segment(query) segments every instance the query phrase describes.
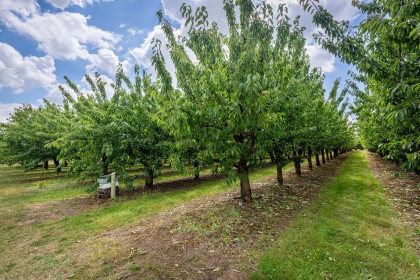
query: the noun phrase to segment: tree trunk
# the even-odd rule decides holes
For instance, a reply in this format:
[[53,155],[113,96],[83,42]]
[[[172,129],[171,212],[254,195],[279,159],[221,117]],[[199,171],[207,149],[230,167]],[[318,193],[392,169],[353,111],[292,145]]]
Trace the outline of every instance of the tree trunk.
[[333,155],[332,151],[328,152],[330,153],[330,159],[332,160],[333,159]]
[[151,189],[153,186],[153,170],[149,167],[144,166],[146,167],[146,174],[145,183],[146,189]]
[[103,167],[103,175],[107,175],[108,174],[108,170],[109,164],[107,162],[107,158],[104,154],[101,158],[102,159]]
[[252,196],[249,178],[249,169],[246,160],[240,160],[238,171],[240,181],[241,195],[243,202],[251,202],[252,200]]
[[326,162],[325,157],[325,153],[323,149],[321,150],[322,162],[324,165]]
[[319,153],[315,153],[316,162],[316,166],[320,166],[321,165],[319,157]]
[[58,161],[55,157],[53,160],[53,161],[56,168],[57,173],[58,172],[61,172],[61,167],[59,167],[59,159]]
[[301,162],[300,158],[295,157],[294,160],[295,174],[298,174],[296,175],[301,176],[302,172],[301,174]]
[[307,157],[308,165],[309,169],[311,170],[313,169],[312,158],[312,150],[309,146],[308,148],[308,159]]
[[333,153],[334,151],[334,156],[333,154],[334,158],[337,158],[338,156],[338,149],[334,149]]
[[269,154],[271,163],[275,163],[276,161],[275,155],[272,153]]
[[326,152],[326,160],[329,161],[330,160],[329,155],[329,154],[328,150],[324,151]]
[[49,165],[48,161],[44,161],[43,166],[43,167],[46,171],[47,169],[48,171]]
[[199,161],[194,161],[194,169],[195,167],[194,174],[194,179],[197,180],[199,179],[199,171],[200,173],[199,168]]
[[103,171],[103,175],[107,175],[109,172],[108,164],[105,164],[104,162]]
[[277,162],[276,164],[277,170],[277,179],[278,185],[283,185],[283,176],[282,167],[283,167],[281,162]]
[[67,167],[68,166],[68,162],[66,161],[64,161],[64,167]]

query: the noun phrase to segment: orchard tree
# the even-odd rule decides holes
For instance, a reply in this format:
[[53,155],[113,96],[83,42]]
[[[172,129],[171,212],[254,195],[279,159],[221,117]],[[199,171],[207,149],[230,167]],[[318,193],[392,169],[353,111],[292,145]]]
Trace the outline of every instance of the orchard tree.
[[71,107],[72,113],[70,121],[71,124],[67,132],[64,136],[53,143],[52,145],[61,149],[60,158],[67,161],[72,162],[70,172],[76,174],[82,180],[95,176],[108,174],[110,167],[114,165],[116,159],[119,155],[120,149],[121,127],[118,121],[117,114],[120,108],[120,102],[118,91],[115,91],[111,98],[108,98],[106,92],[106,83],[96,72],[94,80],[88,75],[85,76],[86,80],[90,86],[90,92],[84,93],[69,79],[65,77],[69,88],[73,91],[73,95],[61,85],[60,88],[67,104]]
[[74,112],[71,121],[71,128],[64,137],[55,142],[54,145],[61,148],[60,157],[68,161],[73,161],[70,171],[78,175],[81,180],[89,177],[108,174],[110,170],[117,171],[128,186],[132,188],[132,179],[127,172],[127,168],[140,163],[144,165],[145,183],[147,188],[153,188],[153,179],[157,176],[164,160],[168,157],[169,149],[167,142],[169,137],[157,123],[157,97],[160,93],[161,84],[157,82],[152,82],[150,76],[145,73],[141,76],[137,65],[134,69],[135,76],[133,83],[129,78],[120,67],[116,74],[115,83],[111,84],[113,92],[109,98],[106,92],[106,84],[102,79],[99,74],[95,74],[95,80],[86,74],[86,79],[91,88],[90,92],[82,93],[75,84],[66,78],[69,87],[73,90],[75,97],[61,86],[62,93]]
[[[158,15],[163,29],[169,42],[168,46],[171,58],[175,65],[178,86],[182,91],[183,105],[177,113],[178,117],[174,118],[173,124],[177,126],[177,139],[197,137],[201,141],[200,147],[206,147],[199,150],[197,158],[205,162],[213,162],[222,172],[230,174],[230,179],[236,174],[240,181],[241,196],[246,203],[252,200],[249,178],[250,169],[260,163],[257,157],[267,155],[267,125],[268,113],[273,113],[276,109],[272,107],[285,99],[282,95],[287,94],[287,87],[290,83],[291,72],[296,71],[292,67],[281,69],[278,63],[285,63],[284,57],[295,61],[294,65],[304,61],[304,55],[300,48],[296,47],[296,41],[302,42],[302,38],[281,38],[282,32],[275,32],[277,26],[282,25],[283,16],[275,23],[271,6],[263,2],[257,5],[250,0],[236,1],[226,0],[224,6],[229,27],[229,35],[224,35],[220,32],[216,23],[208,24],[206,7],[200,7],[194,12],[186,5],[181,6],[181,12],[189,29],[188,36],[177,39],[169,22],[163,19],[161,11]],[[170,82],[160,49],[160,41],[156,43],[153,61],[159,76],[164,83]],[[301,36],[301,32],[288,32],[286,36]],[[195,61],[188,54],[188,49],[194,53]],[[239,10],[239,22],[235,14],[235,9]],[[279,6],[281,11],[285,6]]]
[[54,147],[49,147],[48,144],[56,140],[67,128],[65,123],[58,122],[63,115],[63,108],[57,105],[49,103],[47,100],[44,100],[45,105],[35,108],[28,104],[23,105],[15,109],[14,113],[10,117],[7,122],[1,124],[0,133],[0,157],[4,163],[11,165],[14,164],[19,164],[28,169],[34,169],[38,167],[42,164],[45,169],[48,169],[48,161],[52,159],[58,172],[62,169],[59,163],[58,157],[60,150]]
[[[420,173],[420,165],[420,97],[420,66],[418,62],[420,58],[419,46],[420,42],[420,23],[419,16],[420,2],[415,0],[394,1],[380,0],[374,0],[367,3],[355,0],[351,2],[367,17],[357,26],[353,27],[346,21],[339,22],[334,19],[331,14],[314,0],[299,0],[305,9],[312,11],[314,22],[325,31],[316,34],[315,38],[323,47],[339,57],[344,61],[355,65],[364,77],[368,89],[363,92],[368,96],[363,97],[359,95],[356,104],[361,107],[355,110],[364,114],[359,116],[360,128],[361,133],[367,132],[366,127],[375,121],[374,117],[380,117],[379,126],[375,131],[387,131],[385,138],[379,134],[372,139],[373,134],[363,137],[373,142],[367,145],[379,148],[391,159],[404,161],[402,168]],[[366,119],[368,110],[375,111],[371,119]],[[369,103],[363,104],[364,100]],[[373,106],[369,110],[368,106]]]
[[[159,101],[162,89],[162,84],[158,81],[152,83],[151,76],[144,71],[142,76],[140,76],[138,65],[134,67],[135,77],[133,84],[127,75],[121,70],[118,71],[116,83],[119,94],[120,103],[120,107],[116,114],[120,124],[121,133],[119,143],[120,146],[119,151],[121,153],[118,160],[121,165],[133,165],[139,163],[143,163],[146,178],[145,182],[146,188],[153,188],[153,179],[158,175],[163,163],[169,157],[171,138],[158,121],[161,117],[159,108],[161,105]],[[127,89],[121,86],[123,81],[127,87]]]

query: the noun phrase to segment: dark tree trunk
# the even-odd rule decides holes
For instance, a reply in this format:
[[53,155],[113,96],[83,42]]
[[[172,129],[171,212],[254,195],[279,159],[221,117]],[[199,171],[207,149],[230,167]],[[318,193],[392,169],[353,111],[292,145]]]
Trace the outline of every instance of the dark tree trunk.
[[145,185],[147,189],[149,189],[153,188],[153,176],[154,178],[153,174],[153,170],[149,167],[144,166],[146,167],[146,172]]
[[108,169],[109,165],[107,161],[107,158],[104,154],[101,159],[102,159],[103,167],[103,175],[107,175],[108,173]]
[[334,149],[333,153],[334,151],[334,158],[337,158],[339,154],[338,151],[338,149]]
[[326,160],[329,161],[330,160],[329,156],[329,152],[330,151],[326,150]]
[[283,165],[281,162],[277,162],[276,164],[277,170],[277,179],[278,185],[283,185],[283,173],[282,169]]
[[103,174],[106,175],[109,173],[109,168],[108,164],[105,164],[104,162],[103,170]]
[[313,169],[312,158],[312,150],[309,146],[308,148],[308,158],[307,156],[308,166],[311,171]]
[[296,175],[301,176],[302,172],[301,174],[301,162],[300,158],[295,157],[294,160],[295,174],[298,174]]
[[67,167],[68,166],[68,162],[66,161],[64,161],[64,167]]
[[58,161],[55,157],[53,160],[53,161],[56,168],[57,173],[58,172],[61,172],[61,167],[59,165],[59,159]]
[[240,181],[241,195],[243,202],[251,202],[252,200],[252,196],[249,178],[249,169],[246,160],[240,160],[238,168],[238,172]]
[[269,154],[271,163],[275,163],[276,161],[276,159],[273,153],[271,153]]
[[321,150],[322,162],[324,165],[326,162],[325,158],[325,154],[324,150]]
[[194,161],[194,179],[197,180],[199,179],[200,172],[199,169],[199,161]]
[[332,151],[328,152],[330,153],[330,159],[332,160],[333,159],[333,155]]
[[47,169],[48,171],[49,165],[48,161],[44,161],[43,166],[43,167],[46,171]]
[[320,166],[321,165],[319,157],[319,153],[315,153],[316,162],[316,166]]

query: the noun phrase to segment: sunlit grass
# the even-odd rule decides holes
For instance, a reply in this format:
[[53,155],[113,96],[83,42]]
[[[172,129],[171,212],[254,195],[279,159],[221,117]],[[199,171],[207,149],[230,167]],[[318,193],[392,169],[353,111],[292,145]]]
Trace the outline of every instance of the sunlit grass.
[[291,229],[287,231],[265,255],[260,264],[257,272],[253,275],[252,279],[420,279],[419,270],[419,258],[409,244],[410,229],[401,224],[397,218],[397,214],[390,206],[384,196],[384,192],[381,186],[368,169],[368,163],[362,152],[355,152],[342,167],[337,179],[326,185],[316,202],[303,212],[293,224]]

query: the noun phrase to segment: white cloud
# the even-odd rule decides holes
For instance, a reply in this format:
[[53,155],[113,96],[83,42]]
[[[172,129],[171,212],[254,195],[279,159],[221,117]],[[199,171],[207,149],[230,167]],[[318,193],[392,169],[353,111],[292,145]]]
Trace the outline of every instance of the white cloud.
[[28,0],[24,1],[20,0],[2,0],[1,3],[0,13],[0,17],[11,12],[12,12],[22,17],[27,17],[35,13],[39,10],[39,6],[35,0]]
[[[118,64],[120,63],[118,56],[110,49],[101,49],[95,54],[91,55],[88,59],[91,63],[85,67],[88,72],[94,72],[100,70],[106,72],[109,76],[114,76],[116,72]],[[124,72],[128,69],[129,64],[127,60],[121,62]]]
[[75,5],[82,7],[85,7],[86,4],[92,4],[93,2],[93,0],[46,0],[46,1],[55,7],[60,9],[64,9],[68,7],[68,6]]
[[[51,4],[51,5],[55,7],[63,10],[70,6],[78,6],[83,8],[87,5],[92,5],[94,1],[92,0],[47,0],[45,1]],[[111,2],[114,0],[95,0],[95,2]]]
[[[326,73],[334,71],[335,57],[313,42],[312,34],[317,31],[317,27],[312,22],[312,16],[309,12],[304,12],[303,9],[296,0],[267,0],[268,3],[272,5],[275,11],[279,3],[287,3],[289,11],[289,16],[292,19],[299,15],[301,25],[306,27],[304,34],[307,40],[307,49],[312,67],[320,67]],[[191,7],[193,11],[200,6],[206,6],[209,16],[208,20],[217,22],[220,31],[226,34],[228,31],[228,27],[222,0],[185,0],[184,2]],[[334,15],[337,20],[354,20],[357,16],[357,9],[351,5],[352,0],[321,0],[320,4]],[[151,68],[150,59],[152,54],[151,49],[151,39],[155,37],[162,40],[164,47],[166,43],[163,33],[159,28],[155,27],[153,31],[149,33],[141,46],[130,51],[131,54],[136,58],[137,62],[147,68]],[[170,20],[180,23],[181,27],[177,30],[178,34],[186,35],[188,29],[183,26],[184,22],[180,12],[181,3],[177,1],[161,0],[166,17]],[[164,52],[167,64],[170,61],[169,56]],[[168,70],[174,66],[168,67]]]
[[309,55],[310,62],[312,67],[320,67],[323,71],[325,73],[329,73],[335,71],[335,56],[323,49],[317,45],[308,45],[306,46],[308,57]]
[[7,120],[14,111],[14,108],[16,108],[22,105],[23,104],[13,103],[0,103],[0,122],[6,122]]
[[140,34],[144,34],[145,31],[143,30],[137,30],[132,28],[128,28],[130,29],[127,29],[127,32],[134,36],[135,35]]
[[32,38],[38,43],[38,48],[48,54],[55,58],[66,59],[74,59],[78,58],[87,59],[89,55],[87,47],[90,45],[101,48],[112,48],[114,44],[119,41],[119,37],[109,32],[100,29],[94,26],[90,26],[87,22],[88,18],[80,14],[76,13],[63,12],[54,14],[49,13],[39,14],[35,14],[23,20],[11,12],[1,12],[0,19],[4,22],[6,26]]
[[28,91],[37,88],[49,88],[56,81],[56,77],[54,73],[55,67],[54,59],[50,56],[38,57],[32,56],[22,57],[22,55],[10,45],[0,42],[0,88],[12,88],[16,93],[20,93],[24,91]]
[[[129,51],[130,53],[135,59],[138,64],[150,70],[153,68],[151,63],[152,51],[152,40],[155,38],[165,42],[166,40],[165,34],[159,25],[156,25],[152,31],[147,34],[147,36],[143,42],[140,46]],[[166,48],[163,48],[162,52],[163,51],[167,53]],[[166,57],[170,57],[168,56],[166,55]]]

